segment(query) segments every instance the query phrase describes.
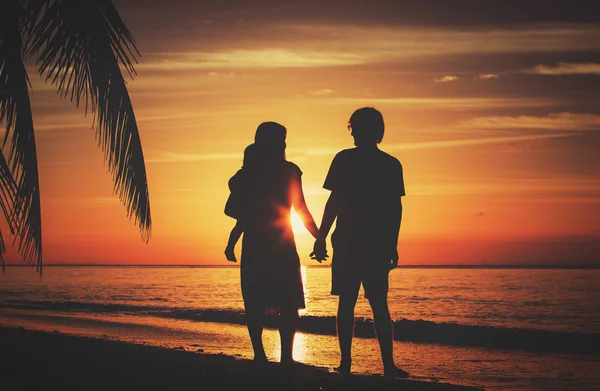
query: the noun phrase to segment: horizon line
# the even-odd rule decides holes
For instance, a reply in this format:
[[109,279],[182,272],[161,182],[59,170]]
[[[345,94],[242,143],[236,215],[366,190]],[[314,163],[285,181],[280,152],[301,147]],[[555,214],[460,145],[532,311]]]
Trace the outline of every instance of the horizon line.
[[[580,264],[576,265],[564,264],[547,264],[549,265],[539,264],[532,265],[526,264],[499,264],[495,265],[477,264],[433,264],[417,265],[408,264],[406,265],[398,265],[396,269],[416,269],[420,268],[425,269],[600,269],[600,264]],[[159,268],[171,267],[178,268],[239,268],[239,264],[234,265],[222,264],[121,264],[76,263],[75,263],[67,263],[63,264],[51,264],[43,265],[43,267],[141,267],[150,268],[154,267]],[[36,268],[31,265],[15,263],[11,264],[6,263],[5,267],[21,267]],[[323,265],[311,265],[302,265],[302,266],[314,268],[330,268],[331,264]]]

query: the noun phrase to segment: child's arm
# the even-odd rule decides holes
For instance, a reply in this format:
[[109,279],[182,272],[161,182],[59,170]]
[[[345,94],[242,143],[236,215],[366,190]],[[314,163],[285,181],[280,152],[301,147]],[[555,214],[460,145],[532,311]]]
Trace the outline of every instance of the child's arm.
[[237,262],[234,251],[235,246],[239,239],[243,231],[242,225],[238,220],[232,230],[231,230],[227,246],[225,250],[225,255],[227,260],[231,262]]

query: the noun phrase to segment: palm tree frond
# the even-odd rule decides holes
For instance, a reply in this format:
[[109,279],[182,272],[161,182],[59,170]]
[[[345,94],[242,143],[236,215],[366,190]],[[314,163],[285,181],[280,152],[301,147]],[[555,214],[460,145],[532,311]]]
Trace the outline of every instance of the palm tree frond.
[[139,55],[132,36],[121,19],[111,0],[36,0],[42,2],[40,7],[45,7],[33,32],[32,50],[38,53],[38,70],[50,82],[56,86],[61,96],[75,102],[78,107],[84,101],[86,108],[91,104],[98,143],[103,151],[114,181],[114,190],[126,207],[128,216],[139,226],[143,239],[147,242],[150,236],[151,220],[148,187],[142,148],[132,104],[126,86],[126,82],[121,71],[122,66],[132,77],[135,73],[133,65]]
[[2,266],[2,270],[4,273],[5,269],[5,266],[4,255],[6,251],[6,250],[3,237],[1,230],[0,231],[0,265]]
[[[2,158],[6,166],[4,170],[8,169],[16,185],[16,195],[11,209],[8,204],[4,205],[8,211],[7,219],[15,233],[15,240],[18,244],[18,250],[27,263],[36,267],[36,271],[42,272],[42,253],[40,199],[37,160],[33,122],[28,89],[29,81],[24,64],[23,25],[28,24],[28,14],[20,0],[5,0],[0,3],[0,120],[5,126],[4,146],[9,145],[7,162]],[[3,188],[2,192],[11,195],[10,191]],[[11,180],[6,179],[8,185]]]
[[11,235],[15,235],[16,231],[21,224],[17,220],[14,211],[14,207],[16,198],[19,197],[18,188],[16,182],[15,182],[10,169],[2,151],[0,149],[0,207],[4,214],[10,230]]
[[[18,225],[14,219],[13,207],[15,198],[17,197],[17,187],[7,163],[1,150],[0,151],[0,205],[8,223],[12,235],[14,235],[16,225]],[[0,264],[4,273],[5,267],[4,254],[6,253],[6,249],[3,236],[0,229]]]

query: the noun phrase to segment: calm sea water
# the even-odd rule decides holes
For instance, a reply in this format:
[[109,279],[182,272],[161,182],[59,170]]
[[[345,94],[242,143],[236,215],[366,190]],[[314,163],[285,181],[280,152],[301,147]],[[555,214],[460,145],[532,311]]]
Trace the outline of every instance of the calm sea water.
[[[485,326],[508,327],[575,332],[600,332],[600,270],[516,269],[396,269],[390,273],[389,305],[393,318]],[[243,310],[243,305],[239,284],[239,268],[131,267],[47,267],[42,280],[28,268],[9,268],[0,278],[0,303],[13,306],[46,305],[69,303],[82,307],[86,304],[119,305],[133,309]],[[337,299],[330,295],[330,268],[309,267],[303,269],[303,274],[307,307],[302,315],[331,316],[336,313]],[[358,317],[370,317],[370,309],[362,294],[355,310]]]
[[[528,269],[420,269],[395,269],[390,275],[389,305],[396,328],[398,362],[418,377],[467,384],[483,385],[490,389],[589,389],[600,385],[600,270]],[[34,324],[39,327],[190,349],[201,347],[205,350],[245,356],[251,355],[244,326],[238,268],[132,267],[46,267],[42,280],[29,269],[12,267],[0,276],[0,324]],[[295,354],[296,359],[318,365],[334,365],[339,358],[335,336],[336,298],[330,295],[330,269],[322,267],[303,268],[307,308],[301,312],[302,318]],[[357,338],[354,353],[359,356],[354,369],[360,372],[379,372],[377,344],[370,338]],[[357,336],[372,337],[371,310],[362,295],[356,308]],[[275,331],[268,331],[265,337],[273,358],[277,357],[277,339]]]

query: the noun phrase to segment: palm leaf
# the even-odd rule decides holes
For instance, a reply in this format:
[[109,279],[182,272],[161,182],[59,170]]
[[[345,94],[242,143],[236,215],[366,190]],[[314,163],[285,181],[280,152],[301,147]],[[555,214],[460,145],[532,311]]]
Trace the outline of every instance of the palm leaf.
[[37,64],[39,72],[51,83],[57,87],[60,95],[74,102],[78,106],[83,102],[87,111],[89,105],[92,109],[97,140],[103,151],[114,181],[114,190],[126,207],[129,218],[133,218],[146,242],[150,239],[151,219],[148,188],[142,148],[132,104],[126,86],[121,67],[132,77],[135,73],[133,65],[139,55],[132,36],[121,19],[111,0],[34,0],[32,9],[38,19],[32,35],[32,52],[39,53]]
[[0,123],[5,124],[5,133],[3,148],[8,145],[8,159],[4,160],[4,150],[0,162],[2,209],[18,244],[18,251],[27,263],[35,266],[37,271],[42,272],[42,250],[40,200],[36,149],[32,116],[28,90],[29,82],[24,63],[23,26],[29,25],[28,15],[22,2],[15,0],[5,0],[0,3]]
[[[14,219],[13,207],[15,199],[17,196],[17,187],[9,167],[2,152],[0,150],[0,206],[7,220],[12,235],[14,235],[15,229],[18,225]],[[6,249],[3,236],[0,229],[0,263],[4,272],[5,268],[4,256]]]
[[11,235],[14,235],[16,231],[21,224],[17,221],[14,211],[15,200],[20,196],[16,182],[15,182],[10,169],[5,159],[3,152],[0,150],[0,207],[2,210],[8,223]]
[[5,266],[4,255],[6,250],[5,248],[4,239],[1,230],[0,231],[0,263],[2,267],[2,271],[4,272],[5,270]]

